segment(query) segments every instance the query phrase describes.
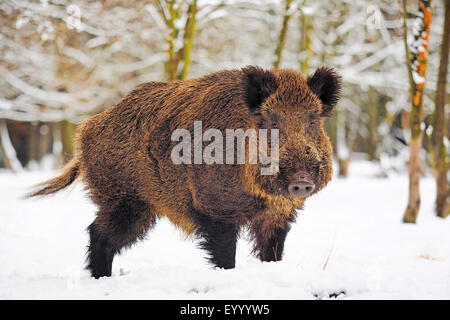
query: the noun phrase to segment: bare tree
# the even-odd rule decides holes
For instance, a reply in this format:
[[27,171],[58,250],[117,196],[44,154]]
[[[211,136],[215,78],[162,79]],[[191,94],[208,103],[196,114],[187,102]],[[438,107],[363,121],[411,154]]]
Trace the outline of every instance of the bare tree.
[[300,63],[300,69],[302,73],[307,74],[309,67],[309,58],[312,56],[311,41],[313,27],[311,21],[312,18],[309,13],[309,9],[307,6],[307,1],[303,0],[300,9],[300,24],[301,28],[300,47],[300,54],[301,58]]
[[431,4],[431,0],[419,0],[419,14],[416,19],[411,42],[408,43],[406,19],[407,14],[406,7],[406,0],[403,0],[404,18],[404,37],[406,56],[406,63],[408,72],[410,87],[410,100],[411,104],[410,121],[411,139],[409,144],[410,150],[410,154],[408,166],[409,172],[409,197],[407,209],[402,220],[407,223],[415,223],[417,218],[420,206],[420,195],[419,182],[422,171],[419,153],[422,145],[422,131],[423,103],[425,84],[425,75],[428,59],[429,36],[432,17]]
[[[185,79],[188,71],[196,26],[197,4],[197,0],[192,0],[191,2],[171,0],[157,0],[155,3],[157,9],[167,27],[169,34],[166,36],[168,57],[165,66],[165,72],[167,80]],[[180,71],[179,66],[182,62],[182,67]]]
[[288,28],[289,22],[293,14],[291,8],[292,2],[294,1],[290,0],[285,0],[285,6],[284,10],[282,26],[280,30],[275,51],[275,60],[273,63],[273,67],[278,68],[280,65],[284,48],[285,46]]
[[16,172],[22,170],[22,166],[17,158],[15,150],[12,145],[9,135],[5,119],[0,119],[0,155],[4,162],[6,167],[12,171],[12,172]]
[[444,144],[444,139],[446,127],[446,116],[445,111],[447,78],[449,58],[450,40],[450,0],[444,0],[445,4],[445,16],[443,30],[442,43],[440,53],[440,62],[435,99],[435,109],[433,115],[433,131],[432,135],[433,147],[433,162],[436,181],[436,205],[435,209],[437,215],[444,218],[448,216],[449,212],[448,197],[449,197],[447,177],[447,159],[446,148]]

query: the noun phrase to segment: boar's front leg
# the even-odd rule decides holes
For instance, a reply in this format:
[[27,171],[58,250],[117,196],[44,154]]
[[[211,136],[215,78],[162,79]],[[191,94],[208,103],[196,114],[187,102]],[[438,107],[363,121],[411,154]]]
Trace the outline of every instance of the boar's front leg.
[[235,258],[238,229],[234,224],[219,218],[201,214],[196,215],[197,234],[202,239],[198,246],[207,251],[209,255],[208,260],[213,264],[218,267],[226,269],[230,269],[235,267]]
[[254,241],[254,247],[253,251],[260,260],[268,262],[273,261],[280,261],[282,258],[286,236],[290,229],[289,222],[282,222],[266,220],[261,220],[252,223],[250,227],[250,234]]

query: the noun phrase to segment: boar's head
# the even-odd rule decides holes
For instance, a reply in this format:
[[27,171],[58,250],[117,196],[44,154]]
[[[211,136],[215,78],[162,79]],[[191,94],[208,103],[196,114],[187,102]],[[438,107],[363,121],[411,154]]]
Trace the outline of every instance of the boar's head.
[[338,101],[341,88],[341,78],[332,68],[326,67],[319,68],[312,74],[305,78],[301,73],[291,70],[278,69],[267,71],[257,67],[251,66],[243,69],[246,78],[247,104],[250,115],[256,128],[279,129],[279,166],[275,175],[258,175],[257,170],[251,172],[253,182],[262,193],[293,198],[305,198],[319,191],[330,181],[332,174],[332,148],[328,137],[323,127],[324,118],[331,114]]

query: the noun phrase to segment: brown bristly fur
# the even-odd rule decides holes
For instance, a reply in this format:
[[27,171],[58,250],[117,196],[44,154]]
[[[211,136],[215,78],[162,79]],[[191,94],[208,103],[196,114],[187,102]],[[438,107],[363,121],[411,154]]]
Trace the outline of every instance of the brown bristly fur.
[[27,197],[32,197],[49,195],[59,191],[67,187],[75,181],[78,177],[80,172],[79,169],[79,164],[78,160],[74,157],[63,169],[62,174],[56,177],[43,182],[35,186],[36,190],[27,195]]
[[[331,68],[323,67],[307,78],[293,70],[266,70],[253,66],[240,69],[220,71],[200,78],[183,81],[151,82],[140,85],[113,107],[86,120],[77,128],[74,160],[65,167],[62,175],[44,183],[29,196],[47,195],[61,190],[78,178],[84,182],[94,203],[99,207],[96,218],[88,229],[91,238],[88,253],[88,268],[96,278],[110,275],[113,256],[143,237],[155,223],[157,216],[164,216],[187,234],[199,236],[203,239],[200,245],[210,253],[210,261],[219,267],[232,268],[235,263],[234,257],[239,230],[247,226],[255,243],[254,252],[263,261],[278,261],[282,257],[284,241],[290,225],[295,220],[296,212],[303,204],[305,197],[292,196],[287,191],[289,183],[298,178],[300,172],[314,182],[316,192],[323,188],[331,178],[331,146],[322,126],[322,118],[329,115],[337,102],[340,86],[340,78]],[[226,129],[280,129],[280,172],[275,176],[260,176],[260,164],[231,165],[227,164],[174,164],[171,159],[171,151],[178,142],[170,140],[174,129],[187,129],[193,137],[193,123],[202,120],[203,131],[214,127],[224,133]]]

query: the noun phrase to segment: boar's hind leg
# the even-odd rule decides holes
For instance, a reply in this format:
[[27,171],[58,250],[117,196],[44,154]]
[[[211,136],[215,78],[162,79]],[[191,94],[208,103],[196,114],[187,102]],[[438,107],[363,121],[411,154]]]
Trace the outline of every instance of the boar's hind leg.
[[155,221],[155,216],[146,202],[131,197],[122,199],[115,207],[100,207],[95,220],[87,229],[89,233],[90,239],[87,255],[87,268],[96,279],[103,276],[111,276],[112,264],[114,255],[120,253],[121,249],[128,247],[137,241],[144,238],[147,232]]
[[197,233],[202,239],[199,245],[203,249],[207,251],[209,255],[208,260],[213,264],[218,267],[226,269],[230,269],[235,267],[236,242],[237,242],[238,228],[233,224],[205,215],[200,215],[196,217]]
[[265,221],[261,222],[253,223],[250,228],[250,233],[254,241],[254,247],[253,251],[261,261],[265,261],[267,262],[274,261],[278,261],[282,259],[283,252],[285,239],[290,227],[288,223],[284,223],[275,225]]

